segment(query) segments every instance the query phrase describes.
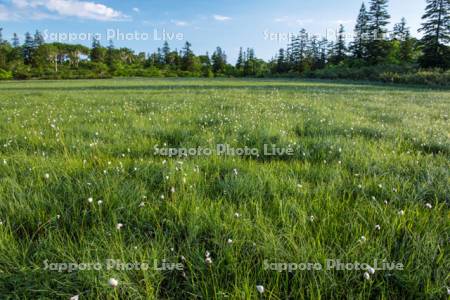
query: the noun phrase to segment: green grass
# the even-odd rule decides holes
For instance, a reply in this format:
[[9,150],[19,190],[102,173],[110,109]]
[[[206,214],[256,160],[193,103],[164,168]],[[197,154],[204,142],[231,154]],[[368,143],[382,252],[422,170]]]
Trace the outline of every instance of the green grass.
[[[318,82],[234,80],[136,80],[14,82],[0,83],[0,281],[0,299],[66,299],[78,293],[82,299],[344,299],[446,299],[450,266],[450,187],[450,156],[450,91],[406,87]],[[233,146],[262,148],[264,143],[296,148],[295,156],[263,157],[206,156],[182,158],[167,158],[154,155],[154,147],[212,147],[225,143]],[[340,271],[334,270],[279,272],[264,269],[264,261],[292,263],[324,263],[326,259],[373,264],[374,259],[403,263],[404,270],[379,270],[366,281],[363,276],[364,271]],[[124,271],[106,269],[65,272],[46,270],[45,263],[102,263],[109,258],[129,262],[150,262],[150,270]],[[153,260],[183,264],[183,270],[154,270]],[[109,277],[119,279],[117,289],[107,286]],[[211,252],[212,265],[205,263],[205,251]],[[260,296],[255,285],[263,285],[266,291]],[[118,222],[124,225],[120,231],[115,228]]]

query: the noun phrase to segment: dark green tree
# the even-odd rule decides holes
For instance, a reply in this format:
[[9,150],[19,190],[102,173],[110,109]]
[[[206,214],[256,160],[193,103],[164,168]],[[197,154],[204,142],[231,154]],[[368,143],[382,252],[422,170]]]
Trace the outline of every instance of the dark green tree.
[[368,58],[371,63],[376,64],[385,62],[390,50],[390,44],[386,40],[387,27],[386,27],[389,23],[390,16],[387,10],[388,0],[371,0],[371,4],[369,12],[369,26],[370,34],[368,46]]
[[105,56],[105,52],[99,41],[97,37],[95,37],[93,38],[92,47],[90,53],[90,60],[93,62],[98,63],[102,63],[104,60]]
[[422,18],[424,22],[420,31],[424,33],[422,40],[423,50],[423,54],[419,61],[420,61],[421,66],[427,68],[431,67],[450,68],[450,52],[449,48],[446,44],[450,42],[450,0],[427,0],[427,4],[425,13]]
[[34,40],[32,36],[28,31],[25,35],[25,39],[23,47],[23,60],[25,64],[31,64],[34,50]]
[[18,36],[17,33],[14,33],[13,36],[12,41],[12,45],[15,49],[16,48],[20,47],[20,41]]
[[393,42],[398,44],[398,48],[397,58],[400,63],[411,63],[413,59],[414,49],[414,42],[410,35],[410,31],[407,25],[405,18],[402,18],[400,23],[394,24],[393,35]]
[[369,35],[369,17],[364,3],[362,3],[357,20],[354,31],[355,36],[353,41],[350,47],[353,57],[357,59],[363,59],[367,58],[367,43]]
[[332,58],[332,62],[335,64],[339,64],[345,60],[347,55],[346,54],[347,50],[345,38],[345,29],[344,27],[341,23],[339,29],[338,33],[334,47],[334,55]]
[[215,51],[212,56],[212,69],[214,73],[214,74],[219,75],[224,74],[226,69],[227,62],[227,58],[225,52],[220,48],[222,47],[217,47]]

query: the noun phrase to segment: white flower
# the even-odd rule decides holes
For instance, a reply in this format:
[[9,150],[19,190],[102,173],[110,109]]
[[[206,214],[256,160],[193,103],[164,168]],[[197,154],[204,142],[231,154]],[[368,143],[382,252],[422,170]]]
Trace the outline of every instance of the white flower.
[[171,189],[171,193],[175,193],[175,187],[172,187]]
[[264,288],[265,287],[261,285],[257,285],[256,287],[257,291],[261,294],[263,294],[265,290]]
[[56,217],[58,219],[62,218],[60,217],[62,216],[58,214]]
[[447,294],[450,295],[450,288],[447,288]]
[[310,221],[313,222],[314,222],[315,217],[312,215],[310,217]]
[[433,206],[429,203],[425,203],[427,204],[425,205],[428,209],[432,209]]
[[92,203],[93,202],[93,198],[91,197],[89,197],[88,200],[89,203]]
[[116,229],[119,230],[124,226],[122,223],[118,223],[116,226]]
[[210,257],[210,252],[208,251],[205,252],[205,257]]
[[304,186],[301,184],[297,184],[298,189],[299,188],[302,188]]
[[101,200],[97,201],[98,206],[99,205],[102,205],[103,201]]
[[3,159],[3,164],[6,165],[7,165],[7,160],[5,159]]
[[367,240],[365,236],[361,236],[360,241],[361,242],[365,242]]
[[401,216],[402,216],[406,213],[402,210],[401,210],[397,213]]
[[233,215],[237,218],[241,217],[239,216],[241,215],[237,212]]
[[384,202],[385,205],[388,205],[388,201],[386,199]]
[[161,195],[160,198],[163,199],[166,197],[163,195]]
[[44,175],[45,179],[49,179],[50,177],[51,176],[47,173]]
[[376,226],[375,224],[375,229],[377,230],[381,230],[381,226],[377,224]]
[[212,261],[211,257],[206,257],[205,259],[205,263],[210,265],[211,263],[212,265]]
[[114,288],[118,286],[119,283],[117,279],[113,278],[111,278],[108,280],[108,284],[112,287]]
[[228,244],[232,244],[233,242],[233,240],[232,239],[228,239],[227,242]]
[[76,296],[72,296],[69,300],[79,300],[79,295],[74,295]]
[[141,202],[139,205],[140,208],[141,206],[141,208],[145,206],[145,202]]
[[237,176],[238,174],[238,170],[237,169],[233,169],[234,174]]
[[369,280],[370,280],[370,274],[367,272],[365,272],[363,276],[364,276],[364,279]]
[[369,266],[367,269],[368,272],[373,275],[375,273],[375,269]]

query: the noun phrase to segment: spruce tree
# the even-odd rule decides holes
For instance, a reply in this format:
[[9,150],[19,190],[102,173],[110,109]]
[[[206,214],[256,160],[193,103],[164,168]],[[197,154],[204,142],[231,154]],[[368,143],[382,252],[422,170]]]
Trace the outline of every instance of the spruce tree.
[[333,63],[338,64],[345,60],[346,56],[346,52],[347,50],[345,40],[345,31],[344,27],[341,23],[339,29],[335,45]]
[[111,68],[113,67],[114,63],[114,49],[115,51],[114,45],[112,40],[109,40],[109,44],[107,50],[106,60],[106,64]]
[[162,48],[162,53],[163,59],[165,64],[169,64],[170,62],[170,47],[168,42],[166,41],[165,41]]
[[244,55],[242,47],[240,47],[239,53],[236,65],[236,67],[238,71],[242,71],[243,67],[244,67],[245,61]]
[[15,33],[13,34],[12,43],[13,47],[16,48],[20,47],[20,41],[18,36],[17,33]]
[[420,31],[424,33],[422,40],[423,48],[423,54],[420,60],[421,67],[433,67],[450,68],[450,52],[449,47],[445,44],[450,42],[450,0],[427,0],[427,4],[425,13],[422,18],[424,22]]
[[402,63],[407,63],[412,62],[414,49],[414,42],[410,35],[410,31],[407,25],[405,18],[402,18],[400,23],[394,24],[393,37],[393,42],[399,43],[398,60]]
[[355,36],[353,43],[351,45],[350,49],[352,53],[354,58],[359,59],[365,59],[367,56],[367,43],[369,32],[369,17],[364,3],[362,3],[354,30]]
[[38,48],[44,44],[45,42],[44,38],[41,33],[42,32],[36,31],[34,35],[34,48]]
[[371,63],[376,64],[385,62],[386,59],[390,50],[389,48],[390,44],[386,40],[385,36],[387,32],[387,28],[386,27],[389,23],[390,16],[387,10],[387,6],[388,0],[372,0],[369,12],[369,24],[370,36],[368,46],[368,58]]
[[31,64],[34,50],[34,40],[32,36],[28,31],[25,35],[25,41],[23,47],[23,59],[25,64]]

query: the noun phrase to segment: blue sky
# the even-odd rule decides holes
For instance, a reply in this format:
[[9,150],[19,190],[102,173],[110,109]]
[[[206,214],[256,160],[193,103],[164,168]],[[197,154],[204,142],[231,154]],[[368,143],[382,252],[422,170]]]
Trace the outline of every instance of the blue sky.
[[[144,1],[132,0],[128,1],[108,0],[0,0],[0,27],[4,27],[4,38],[10,38],[15,31],[21,36],[27,31],[33,32],[37,29],[44,32],[49,41],[57,39],[64,40],[66,35],[72,34],[72,43],[90,44],[89,34],[101,34],[102,44],[107,44],[108,33],[117,47],[128,47],[138,51],[152,52],[163,43],[161,39],[165,37],[173,48],[181,48],[186,40],[191,42],[196,53],[212,52],[218,44],[223,47],[231,62],[235,60],[240,46],[254,48],[258,57],[268,59],[274,55],[280,47],[285,47],[287,34],[296,32],[303,27],[310,33],[325,36],[331,36],[340,23],[344,24],[348,33],[352,31],[362,0],[325,0],[321,1],[289,0],[280,1],[266,0],[148,0]],[[425,5],[425,0],[389,0],[389,11],[392,17],[390,27],[402,17],[406,18],[413,34],[417,35]],[[117,34],[117,30],[121,33],[133,34],[131,39]]]

